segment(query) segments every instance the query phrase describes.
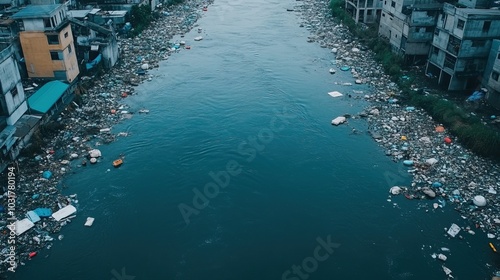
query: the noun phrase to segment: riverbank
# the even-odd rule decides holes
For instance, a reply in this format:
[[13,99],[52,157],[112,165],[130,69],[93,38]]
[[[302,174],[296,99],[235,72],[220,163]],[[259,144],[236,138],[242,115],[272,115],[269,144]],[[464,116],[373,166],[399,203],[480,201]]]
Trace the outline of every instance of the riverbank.
[[[114,125],[133,117],[135,113],[148,113],[147,108],[130,108],[123,103],[123,99],[136,94],[135,85],[155,79],[151,70],[159,66],[159,62],[178,52],[188,48],[190,42],[168,42],[176,35],[183,35],[192,29],[196,22],[203,14],[203,9],[214,1],[188,0],[181,4],[170,6],[160,10],[161,17],[154,21],[149,28],[134,38],[121,38],[118,42],[121,53],[119,62],[113,69],[99,77],[81,77],[80,89],[84,93],[63,112],[57,122],[46,128],[41,144],[41,151],[28,158],[18,158],[18,168],[15,173],[16,180],[14,213],[18,220],[23,219],[28,211],[38,208],[49,208],[53,213],[68,204],[80,208],[77,194],[63,196],[60,190],[67,189],[71,190],[71,186],[66,186],[60,183],[66,174],[75,173],[89,164],[89,152],[101,145],[113,142],[119,137],[127,137],[129,132],[123,131],[117,132],[112,129]],[[6,213],[3,212],[0,243],[2,250],[0,254],[1,261],[0,275],[7,277],[8,269],[16,270],[19,265],[25,265],[30,258],[30,253],[47,256],[53,243],[63,239],[62,228],[76,216],[74,214],[57,222],[51,218],[43,218],[27,231],[14,238],[16,244],[8,243],[11,232],[15,235],[15,229],[9,230],[7,226]],[[103,155],[97,158],[96,164],[107,164],[112,168],[112,162],[122,155]],[[7,206],[7,192],[3,197],[3,201]],[[13,251],[16,260],[11,257]]]
[[[410,186],[401,186],[401,174],[386,172],[388,189],[397,186],[392,195],[403,194],[409,199],[428,200],[427,212],[436,209],[455,209],[466,219],[458,225],[462,231],[455,237],[466,239],[468,235],[485,234],[495,245],[499,235],[500,213],[497,206],[496,197],[500,184],[497,179],[500,171],[498,164],[490,160],[480,157],[458,144],[450,134],[448,128],[434,121],[423,109],[402,105],[399,99],[402,91],[384,71],[383,66],[375,61],[375,54],[353,37],[346,26],[335,23],[331,15],[327,1],[306,0],[298,3],[295,10],[299,10],[303,20],[301,25],[311,32],[308,42],[317,42],[322,47],[332,49],[333,68],[339,70],[343,67],[352,73],[353,83],[369,84],[373,90],[369,95],[352,91],[343,93],[368,100],[373,105],[353,117],[358,118],[366,118],[370,126],[370,134],[385,152],[385,154],[400,165],[400,173],[413,175]],[[486,202],[486,206],[478,206],[483,204],[483,198]]]

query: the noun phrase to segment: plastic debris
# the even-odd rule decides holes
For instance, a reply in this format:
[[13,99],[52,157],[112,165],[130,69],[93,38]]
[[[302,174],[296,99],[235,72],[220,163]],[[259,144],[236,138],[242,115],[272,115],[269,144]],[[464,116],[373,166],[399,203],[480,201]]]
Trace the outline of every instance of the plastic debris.
[[457,225],[453,223],[450,227],[447,232],[450,236],[454,237],[460,232],[461,228]]
[[331,91],[333,92],[328,92],[328,94],[332,97],[339,97],[343,96],[343,94],[337,91]]
[[67,205],[51,215],[57,221],[59,221],[73,214],[77,211],[75,207],[72,205]]
[[88,217],[84,225],[88,227],[92,226],[95,219],[96,218],[90,217]]
[[102,157],[100,156],[102,155],[100,150],[96,149],[92,149],[94,150],[89,151],[89,156],[92,158]]
[[347,119],[343,116],[340,116],[332,120],[332,125],[336,125],[337,126],[345,122],[346,120]]
[[389,192],[393,195],[397,195],[401,193],[402,189],[402,188],[398,186],[394,186],[392,187],[391,187]]
[[477,206],[482,207],[486,206],[487,203],[485,197],[481,195],[478,195],[473,198],[473,203]]
[[42,177],[46,179],[50,179],[52,176],[52,172],[50,171],[45,171],[42,173]]

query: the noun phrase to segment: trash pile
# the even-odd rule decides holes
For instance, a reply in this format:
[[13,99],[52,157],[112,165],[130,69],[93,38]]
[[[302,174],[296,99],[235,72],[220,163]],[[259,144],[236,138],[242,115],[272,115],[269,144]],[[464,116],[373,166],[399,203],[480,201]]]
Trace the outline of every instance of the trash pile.
[[[305,0],[297,3],[294,11],[299,11],[303,21],[300,26],[309,30],[312,34],[306,41],[319,43],[321,47],[330,48],[334,57],[334,67],[351,72],[353,81],[357,84],[367,84],[372,88],[369,94],[359,91],[352,90],[355,97],[369,101],[371,105],[355,117],[364,118],[369,122],[369,134],[385,150],[385,154],[396,162],[400,163],[402,170],[413,176],[411,186],[389,186],[391,195],[403,194],[408,199],[434,200],[433,209],[447,207],[458,211],[466,220],[462,226],[453,224],[448,231],[449,236],[458,235],[461,229],[470,234],[474,234],[473,228],[482,230],[488,238],[500,239],[500,214],[497,193],[500,189],[500,168],[496,163],[476,155],[458,144],[458,140],[449,134],[445,127],[434,121],[424,110],[403,105],[398,98],[401,92],[396,84],[391,81],[391,77],[385,74],[381,65],[375,61],[373,52],[361,44],[357,39],[353,37],[345,26],[334,22],[327,1],[313,0]],[[443,266],[444,273],[451,278],[451,270]],[[441,261],[447,260],[445,255],[435,255]],[[334,68],[324,70],[335,74]],[[414,90],[419,90],[415,84]]]
[[[71,222],[78,212],[79,204],[76,194],[65,196],[61,195],[60,190],[67,187],[61,183],[62,177],[73,169],[82,168],[88,164],[97,164],[104,158],[97,146],[115,141],[118,136],[128,136],[127,132],[112,133],[112,128],[116,123],[133,117],[134,111],[123,103],[123,99],[136,93],[134,87],[143,82],[155,78],[147,72],[159,66],[159,62],[189,46],[186,42],[168,42],[176,35],[182,36],[192,29],[196,21],[213,1],[188,0],[181,4],[165,8],[160,11],[162,16],[154,22],[150,28],[135,38],[119,38],[120,63],[100,77],[81,77],[81,82],[78,88],[81,100],[76,100],[62,112],[56,123],[64,129],[54,132],[51,138],[45,140],[41,150],[45,152],[29,158],[19,158],[18,163],[17,181],[15,191],[15,221],[8,221],[7,211],[8,197],[7,192],[0,196],[0,275],[16,268],[40,253],[48,253],[43,249],[50,249],[55,239],[61,240],[64,236],[59,233],[63,226]],[[83,226],[91,227],[95,219],[89,216]],[[9,240],[11,234],[15,241],[15,250],[11,249]],[[142,108],[137,111],[146,115],[150,111]],[[200,41],[203,37],[197,36],[194,41]]]

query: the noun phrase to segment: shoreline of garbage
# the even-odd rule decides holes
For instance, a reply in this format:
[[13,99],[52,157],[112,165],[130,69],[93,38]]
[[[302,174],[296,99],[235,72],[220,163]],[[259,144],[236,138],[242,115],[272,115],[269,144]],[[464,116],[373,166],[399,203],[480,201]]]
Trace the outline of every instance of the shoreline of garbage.
[[[429,200],[427,212],[437,209],[446,208],[458,211],[463,220],[458,224],[445,225],[445,233],[451,238],[466,238],[482,231],[491,240],[490,247],[494,250],[494,242],[500,240],[500,213],[496,199],[497,193],[500,189],[500,169],[497,163],[478,156],[461,146],[455,138],[441,124],[437,123],[422,109],[403,105],[397,97],[402,93],[389,75],[385,74],[382,65],[376,62],[373,52],[356,40],[345,26],[334,21],[327,1],[311,0],[303,0],[296,4],[295,10],[299,11],[302,21],[300,26],[308,29],[311,34],[306,41],[319,43],[322,48],[330,48],[336,62],[331,69],[324,69],[334,75],[337,67],[342,71],[351,71],[353,83],[369,85],[372,90],[368,93],[352,91],[352,97],[367,100],[371,105],[362,112],[352,117],[368,120],[370,136],[385,150],[385,154],[400,165],[399,171],[386,175],[389,192],[388,202],[394,196],[401,194],[408,199]],[[442,262],[443,270],[446,276],[452,277],[452,270],[446,267],[446,256],[440,252],[439,258]],[[331,122],[335,125],[340,125],[351,117],[340,116]],[[407,173],[413,178],[410,186],[401,186]],[[414,90],[423,90],[414,84]]]
[[[185,41],[170,42],[177,34],[182,37],[192,29],[197,21],[214,1],[212,0],[188,0],[180,4],[158,8],[161,17],[152,22],[150,26],[139,35],[133,38],[118,38],[120,53],[119,63],[99,77],[81,77],[80,89],[83,93],[80,102],[72,102],[61,114],[53,126],[52,137],[46,136],[41,153],[29,158],[19,158],[12,168],[16,183],[9,185],[9,190],[0,197],[4,200],[8,213],[3,213],[5,218],[9,212],[9,219],[2,219],[0,226],[0,275],[7,277],[9,270],[13,272],[38,254],[47,255],[54,241],[63,239],[64,235],[60,234],[62,228],[78,215],[79,200],[76,194],[65,196],[61,194],[62,189],[66,189],[62,179],[66,174],[90,164],[108,164],[101,157],[98,146],[113,142],[118,137],[127,137],[127,132],[113,133],[111,128],[120,122],[133,117],[135,113],[146,114],[150,111],[142,107],[136,110],[122,103],[123,98],[136,94],[135,87],[144,82],[150,81],[155,78],[147,71],[159,67],[159,63],[166,60],[173,54],[190,47]],[[82,227],[92,225],[94,219],[90,216]],[[195,40],[202,40],[201,35]],[[9,179],[14,178],[8,174]]]

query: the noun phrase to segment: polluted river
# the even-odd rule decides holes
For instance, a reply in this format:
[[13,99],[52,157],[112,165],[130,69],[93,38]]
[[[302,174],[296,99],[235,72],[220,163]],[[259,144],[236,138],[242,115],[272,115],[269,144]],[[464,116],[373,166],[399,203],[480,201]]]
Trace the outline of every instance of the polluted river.
[[[447,268],[455,279],[490,279],[498,264],[498,258],[487,245],[494,240],[455,210],[452,202],[435,204],[439,199],[410,199],[388,193],[393,186],[411,186],[412,178],[402,160],[394,161],[369,133],[371,123],[359,114],[374,105],[366,96],[374,93],[368,82],[356,83],[351,71],[342,71],[331,49],[311,38],[311,29],[321,21],[305,22],[304,17],[308,10],[299,6],[315,1],[268,0],[242,1],[216,0],[183,38],[176,36],[170,42],[185,41],[188,46],[147,72],[151,78],[139,84],[134,93],[120,101],[131,111],[148,110],[146,114],[134,114],[111,127],[111,133],[126,135],[109,144],[97,146],[103,155],[98,163],[81,167],[74,165],[63,179],[63,195],[78,194],[76,217],[60,231],[64,238],[54,240],[50,249],[43,248],[14,273],[8,273],[8,279],[86,280],[91,279],[139,280],[154,279],[238,279],[242,280],[265,279],[447,279]],[[463,230],[453,237],[446,232],[454,222]],[[331,121],[340,116],[348,116],[347,122],[334,126]],[[121,154],[124,162],[119,168],[113,168],[112,163]],[[91,228],[84,226],[87,216],[96,218]],[[339,91],[343,96],[333,97],[327,93]]]

